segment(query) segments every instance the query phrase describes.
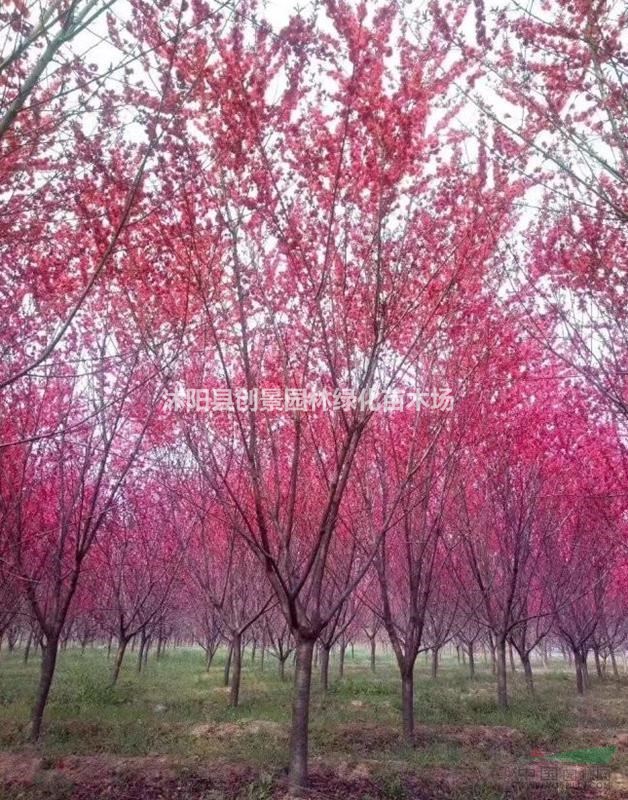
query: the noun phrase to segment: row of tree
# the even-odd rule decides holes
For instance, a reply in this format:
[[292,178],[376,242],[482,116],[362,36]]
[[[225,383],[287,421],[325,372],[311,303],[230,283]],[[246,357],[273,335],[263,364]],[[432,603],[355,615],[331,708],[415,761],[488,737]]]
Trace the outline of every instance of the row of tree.
[[[547,2],[538,15],[515,4],[488,13],[480,0],[404,6],[325,0],[273,27],[255,2],[56,0],[45,8],[17,3],[0,9],[3,40],[0,62],[0,314],[0,620],[9,638],[26,627],[43,650],[32,736],[38,738],[61,644],[68,636],[111,635],[118,645],[117,670],[129,644],[139,636],[145,653],[156,630],[201,630],[209,653],[220,634],[232,644],[232,675],[238,675],[243,641],[271,619],[277,652],[295,647],[295,683],[290,768],[292,785],[306,785],[309,700],[315,646],[325,655],[364,615],[394,649],[402,680],[405,733],[412,735],[413,666],[420,650],[487,640],[495,651],[499,703],[507,704],[506,652],[509,641],[524,660],[549,635],[572,652],[584,688],[587,651],[612,655],[623,643],[626,588],[626,378],[628,374],[625,55],[620,44],[627,10],[610,2]],[[252,398],[260,390],[379,396],[393,391],[425,398],[447,389],[454,409],[397,406],[381,411],[350,399],[333,408],[256,410],[246,401],[223,413],[173,407],[164,400],[187,386]]]
[[[255,499],[236,439],[222,457],[229,466],[228,478],[219,479],[209,466],[215,458],[214,429],[194,417],[184,426],[187,445],[143,452],[117,461],[107,448],[106,433],[96,439],[91,423],[65,435],[3,449],[1,600],[0,635],[43,645],[42,681],[32,729],[37,737],[60,644],[72,639],[84,645],[101,639],[117,645],[111,681],[115,684],[129,643],[140,642],[140,662],[152,642],[195,641],[204,648],[209,664],[220,643],[227,641],[232,658],[231,703],[238,704],[242,644],[253,641],[278,657],[282,674],[287,659],[306,642],[305,687],[309,691],[313,649],[319,645],[323,683],[326,687],[329,654],[333,647],[386,638],[395,654],[402,682],[404,733],[413,736],[413,674],[418,654],[430,650],[436,670],[439,650],[452,643],[462,647],[473,670],[475,648],[489,645],[496,667],[498,704],[507,706],[507,646],[517,651],[532,691],[531,655],[547,641],[560,642],[575,662],[578,692],[586,690],[587,654],[610,659],[616,674],[616,654],[625,650],[628,634],[624,500],[615,444],[573,408],[567,421],[559,418],[561,404],[535,398],[498,419],[487,408],[473,420],[465,408],[450,412],[413,410],[376,414],[354,462],[332,537],[325,541],[316,526],[315,510],[324,500],[329,485],[318,463],[303,464],[287,473],[279,444],[270,452],[266,471],[270,526],[290,512],[291,526],[285,536],[269,532],[266,551],[245,522],[255,511]],[[308,486],[291,500],[280,495],[298,480]],[[317,427],[316,450],[333,447]],[[294,424],[317,425],[318,415],[307,421],[301,411]],[[272,419],[283,436],[283,416]],[[314,632],[299,629],[316,621]]]

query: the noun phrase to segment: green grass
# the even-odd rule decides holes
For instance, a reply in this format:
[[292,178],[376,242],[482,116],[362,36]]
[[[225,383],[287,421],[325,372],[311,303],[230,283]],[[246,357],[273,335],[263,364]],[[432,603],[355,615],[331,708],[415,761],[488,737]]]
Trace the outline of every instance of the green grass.
[[[528,757],[532,749],[540,747],[552,753],[611,746],[614,732],[628,729],[628,691],[613,681],[595,682],[585,699],[576,697],[573,677],[557,662],[555,670],[536,673],[537,696],[527,694],[521,673],[510,677],[511,707],[500,711],[495,702],[495,680],[487,665],[481,663],[473,681],[454,659],[444,659],[436,681],[431,677],[427,663],[418,659],[415,682],[417,740],[415,748],[403,744],[400,735],[399,677],[391,656],[379,656],[376,675],[370,672],[367,653],[356,649],[354,658],[347,654],[344,678],[337,677],[337,665],[333,660],[330,692],[322,693],[315,676],[311,711],[311,756],[314,763],[346,771],[346,765],[367,764],[369,773],[379,776],[381,792],[392,798],[402,791],[403,775],[433,770],[469,771],[485,782],[494,770]],[[223,683],[224,652],[217,655],[209,673],[205,670],[201,651],[183,648],[168,652],[158,661],[152,657],[143,673],[136,673],[134,653],[129,653],[117,687],[109,688],[111,662],[103,649],[69,650],[60,653],[57,675],[46,714],[44,737],[38,751],[52,761],[68,755],[113,754],[120,756],[168,755],[184,764],[224,763],[249,766],[260,774],[277,774],[286,764],[291,688],[290,675],[281,683],[274,660],[267,657],[265,669],[245,655],[240,708],[230,709]],[[18,752],[26,746],[29,714],[38,677],[37,658],[24,665],[19,652],[0,656],[0,750]],[[613,759],[613,769],[626,769],[626,755],[618,750]],[[251,796],[263,799],[270,789],[262,781]],[[492,791],[486,782],[472,792]],[[200,725],[208,726],[203,735],[193,735]],[[495,731],[495,726],[504,726],[511,731]]]
[[577,764],[588,764],[607,765],[611,763],[616,753],[616,747],[612,746],[608,747],[598,747],[579,750],[574,750],[557,753],[548,756],[551,760],[562,761]]

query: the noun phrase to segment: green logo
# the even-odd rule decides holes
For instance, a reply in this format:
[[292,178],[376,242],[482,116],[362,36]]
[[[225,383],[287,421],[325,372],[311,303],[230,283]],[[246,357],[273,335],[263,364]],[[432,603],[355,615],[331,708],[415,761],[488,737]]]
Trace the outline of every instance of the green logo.
[[596,747],[585,749],[572,750],[549,754],[539,751],[535,751],[531,754],[533,758],[541,758],[545,760],[566,763],[586,765],[609,765],[616,751],[616,746],[607,746],[605,747]]

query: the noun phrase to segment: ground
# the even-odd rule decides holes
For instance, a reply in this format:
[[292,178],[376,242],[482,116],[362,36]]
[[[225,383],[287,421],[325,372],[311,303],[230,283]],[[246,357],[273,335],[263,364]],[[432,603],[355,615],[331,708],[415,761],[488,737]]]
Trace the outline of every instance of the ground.
[[[311,720],[311,797],[365,800],[569,800],[628,798],[628,677],[618,681],[595,679],[587,697],[577,698],[573,674],[558,660],[547,670],[537,667],[537,698],[527,696],[521,673],[511,676],[512,707],[504,713],[496,707],[494,679],[487,664],[481,664],[475,680],[452,658],[445,660],[435,680],[422,659],[417,665],[416,692],[417,731],[414,748],[402,743],[400,736],[399,681],[390,654],[381,655],[375,676],[370,671],[366,652],[356,650],[354,658],[348,653],[344,679],[337,677],[337,664],[332,663],[333,680],[328,694],[321,693],[315,680]],[[28,716],[37,679],[37,660],[24,666],[21,654],[0,653],[0,800],[144,800],[272,800],[286,797],[286,767],[291,681],[280,682],[274,660],[267,657],[264,669],[246,653],[239,709],[230,709],[222,682],[224,653],[218,655],[209,673],[204,668],[201,650],[173,649],[138,675],[131,652],[116,688],[107,687],[111,663],[103,649],[67,650],[61,655],[42,742],[37,748],[26,745]],[[586,767],[544,768],[538,752],[548,753],[615,746],[609,777],[591,784]]]

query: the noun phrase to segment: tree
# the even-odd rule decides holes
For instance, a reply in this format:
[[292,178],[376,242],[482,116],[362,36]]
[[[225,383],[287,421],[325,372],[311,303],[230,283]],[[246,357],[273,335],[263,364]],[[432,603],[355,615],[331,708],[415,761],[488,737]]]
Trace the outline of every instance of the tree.
[[185,525],[173,515],[169,497],[146,477],[141,483],[141,494],[128,488],[121,493],[118,513],[107,521],[101,539],[96,542],[91,566],[102,586],[100,617],[102,630],[118,638],[118,648],[112,672],[111,684],[116,685],[128,645],[134,637],[141,636],[139,666],[153,628],[160,620],[176,586],[187,543]]
[[[506,660],[506,647],[512,632],[525,626],[540,613],[528,603],[528,596],[539,591],[538,586],[542,542],[547,538],[547,529],[538,523],[538,507],[543,481],[537,465],[519,465],[512,457],[504,459],[498,457],[474,486],[469,483],[460,492],[461,515],[460,530],[461,542],[477,594],[475,613],[494,639],[497,659],[497,703],[504,708],[508,705]],[[472,597],[467,597],[467,606],[474,602]]]
[[[628,352],[625,292],[628,204],[628,155],[625,93],[622,88],[626,67],[621,34],[627,24],[624,4],[608,1],[566,4],[552,0],[541,7],[525,8],[515,5],[495,10],[492,17],[479,18],[476,54],[484,80],[472,97],[492,130],[492,157],[527,177],[529,203],[538,208],[526,224],[526,236],[513,243],[506,281],[520,309],[526,311],[528,331],[592,388],[607,411],[618,416],[625,431],[628,414],[625,397],[625,375]],[[479,133],[490,139],[486,128]]]
[[259,562],[230,520],[224,517],[223,511],[212,499],[211,491],[204,483],[202,479],[185,496],[192,502],[188,509],[188,515],[193,521],[188,567],[198,587],[206,614],[209,610],[219,618],[221,631],[229,643],[229,654],[225,676],[230,675],[230,705],[238,707],[240,690],[242,655],[246,633],[272,606],[272,591],[266,581]]
[[[325,32],[297,17],[275,36],[263,25],[241,30],[223,43],[223,58],[198,95],[208,115],[197,123],[216,153],[211,172],[196,170],[194,195],[188,192],[177,239],[193,292],[197,353],[189,356],[185,384],[234,393],[231,414],[213,414],[211,435],[192,422],[186,434],[189,447],[222,503],[233,512],[233,523],[260,559],[296,641],[297,655],[290,772],[293,787],[307,784],[307,734],[313,645],[368,569],[369,553],[364,553],[351,581],[337,594],[330,589],[328,568],[340,555],[336,536],[356,458],[373,413],[340,398],[388,388],[454,314],[461,297],[477,288],[494,252],[495,233],[510,224],[510,201],[517,190],[506,179],[496,188],[483,182],[474,165],[466,167],[461,132],[447,127],[449,116],[438,116],[454,79],[465,67],[435,26],[427,25],[420,44],[411,44],[404,21],[388,6],[371,15],[332,1],[325,3]],[[312,389],[335,395],[337,408],[305,415],[297,402],[285,416],[245,408],[256,392],[269,393],[285,387],[295,398]],[[481,197],[492,218],[487,225],[468,197]],[[399,68],[389,65],[393,42],[399,55]],[[286,76],[278,95],[274,75]]]
[[59,436],[32,439],[0,450],[4,476],[2,499],[5,546],[10,565],[42,633],[43,654],[39,686],[32,717],[31,739],[38,740],[41,730],[43,715],[54,675],[59,645],[87,558],[104,524],[116,506],[122,486],[135,467],[151,416],[150,407],[155,403],[150,391],[142,393],[149,410],[140,422],[130,410],[131,398],[137,400],[137,384],[141,371],[136,359],[131,359],[125,372],[121,369],[113,381],[99,373],[92,395],[94,421],[85,422],[90,402],[78,396],[76,379],[70,381],[50,375],[42,381],[33,382],[29,394],[13,412],[21,429],[39,423],[42,416],[59,424],[63,432]]

